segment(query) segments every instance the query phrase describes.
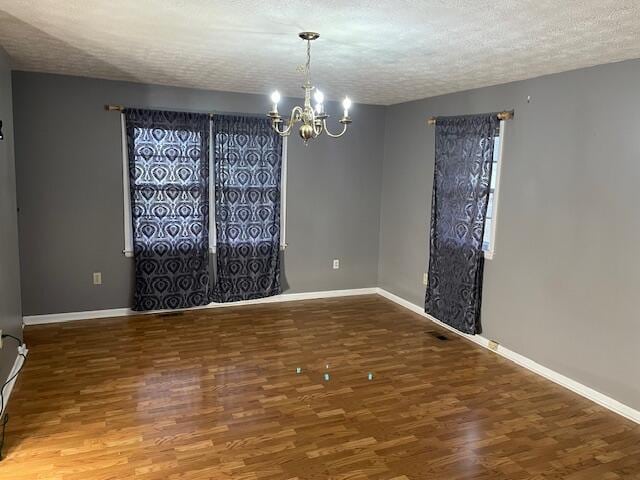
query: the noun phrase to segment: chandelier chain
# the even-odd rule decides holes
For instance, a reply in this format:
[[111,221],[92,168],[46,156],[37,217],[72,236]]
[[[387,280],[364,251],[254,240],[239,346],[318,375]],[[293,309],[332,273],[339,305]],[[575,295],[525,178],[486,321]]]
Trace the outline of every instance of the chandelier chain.
[[307,39],[307,52],[306,73],[306,79],[305,79],[307,84],[310,84],[310,63],[311,59],[310,55],[311,41]]

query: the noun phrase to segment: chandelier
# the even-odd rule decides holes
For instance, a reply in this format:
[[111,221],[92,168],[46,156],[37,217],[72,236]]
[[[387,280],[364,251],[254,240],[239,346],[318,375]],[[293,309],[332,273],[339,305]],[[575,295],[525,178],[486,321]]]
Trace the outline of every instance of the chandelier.
[[[320,135],[324,132],[330,137],[337,138],[343,135],[346,131],[347,127],[352,121],[348,114],[351,106],[351,100],[346,96],[342,103],[344,111],[343,115],[339,122],[342,126],[342,131],[336,135],[327,130],[326,121],[329,116],[324,109],[324,94],[310,83],[310,52],[311,42],[319,37],[319,33],[311,32],[302,32],[298,36],[307,42],[307,60],[304,68],[305,82],[302,86],[304,90],[304,105],[294,107],[288,120],[284,119],[278,112],[278,104],[281,98],[279,91],[274,91],[271,96],[273,108],[268,114],[272,122],[272,128],[281,136],[288,136],[291,132],[294,125],[300,122],[299,133],[305,142]],[[311,104],[311,95],[314,90],[315,108]]]

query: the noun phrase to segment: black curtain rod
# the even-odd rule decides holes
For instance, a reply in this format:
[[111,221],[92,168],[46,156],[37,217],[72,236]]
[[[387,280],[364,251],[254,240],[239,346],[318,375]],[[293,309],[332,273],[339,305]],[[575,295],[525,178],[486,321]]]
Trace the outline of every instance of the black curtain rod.
[[[108,104],[104,106],[105,110],[109,112],[117,112],[122,113],[127,107],[120,105]],[[214,113],[208,112],[195,112],[198,113],[204,113],[209,115],[210,117],[215,115]]]
[[[213,117],[217,115],[232,115],[248,117],[256,117],[260,118],[263,116],[259,114],[250,114],[238,112],[219,112],[215,113],[207,112],[193,112],[196,113],[203,113],[209,115],[209,117]],[[105,110],[109,112],[115,112],[122,113],[127,107],[122,105],[112,104],[108,104],[104,106]],[[171,110],[174,111],[182,111],[180,110]],[[145,106],[140,108],[146,108]],[[266,113],[264,116],[267,117]]]

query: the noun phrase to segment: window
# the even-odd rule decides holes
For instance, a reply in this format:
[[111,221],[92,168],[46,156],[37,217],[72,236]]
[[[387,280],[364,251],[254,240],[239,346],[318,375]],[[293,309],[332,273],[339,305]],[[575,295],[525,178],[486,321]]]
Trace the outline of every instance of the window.
[[500,173],[502,163],[502,156],[504,140],[505,121],[500,121],[499,134],[494,137],[494,147],[492,171],[490,185],[490,190],[486,215],[483,242],[483,250],[487,259],[492,259],[495,251],[495,246],[499,193]]
[[[287,246],[286,239],[286,224],[287,190],[287,137],[283,137],[282,142],[282,150],[280,182],[280,250],[285,250]],[[209,237],[209,248],[211,253],[216,253],[217,245],[216,247],[217,237],[216,233],[215,192],[216,185],[215,178],[213,143],[213,131],[212,122],[210,122],[211,133],[210,134],[209,159],[210,182],[209,201],[210,208],[209,213],[210,230]]]
[[[122,159],[124,222],[124,247],[123,252],[126,257],[133,257],[133,239],[131,205],[128,152],[125,114],[121,113]],[[284,137],[282,151],[281,183],[280,247],[283,251],[287,247],[286,238],[286,211],[287,177],[287,137]],[[215,206],[215,188],[213,162],[213,154],[210,143],[209,150],[210,194],[209,223],[210,221],[209,242],[209,246],[211,253],[216,253]],[[212,122],[210,122],[210,140],[212,137]]]

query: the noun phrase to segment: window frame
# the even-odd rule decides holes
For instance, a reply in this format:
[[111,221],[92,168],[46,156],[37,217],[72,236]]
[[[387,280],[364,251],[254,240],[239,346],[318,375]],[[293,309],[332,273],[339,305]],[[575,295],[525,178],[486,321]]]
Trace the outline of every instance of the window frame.
[[[493,190],[493,200],[490,233],[490,238],[488,247],[485,249],[483,237],[483,250],[485,259],[491,260],[495,257],[496,234],[498,220],[499,206],[499,198],[501,174],[504,155],[504,144],[506,120],[500,120],[498,140],[499,138],[498,155],[495,167],[492,171],[490,182],[495,176],[495,187]],[[486,218],[485,220],[485,228],[486,226]]]
[[134,256],[133,235],[132,223],[131,202],[128,149],[126,127],[126,117],[124,113],[121,113],[122,156],[123,193],[124,215],[124,247],[123,252],[124,256],[130,258]]
[[287,202],[287,183],[288,137],[286,136],[282,138],[281,176],[280,213],[280,250],[283,251],[287,248],[286,236]]
[[209,171],[209,251],[212,255],[216,253],[217,237],[216,230],[215,207],[215,171],[213,147],[213,121],[211,117],[209,119],[209,142],[208,149]]

